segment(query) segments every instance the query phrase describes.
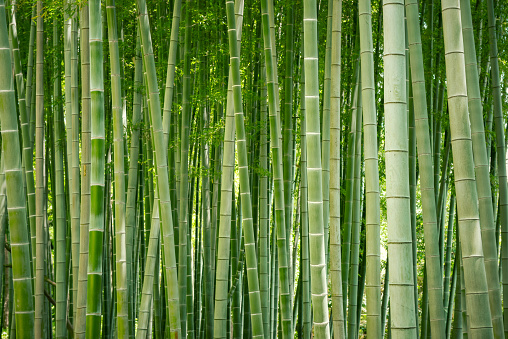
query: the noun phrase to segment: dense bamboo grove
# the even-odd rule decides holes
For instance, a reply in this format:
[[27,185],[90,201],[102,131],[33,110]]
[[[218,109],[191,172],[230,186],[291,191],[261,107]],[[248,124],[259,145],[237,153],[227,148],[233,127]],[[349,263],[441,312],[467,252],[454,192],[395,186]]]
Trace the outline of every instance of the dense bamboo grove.
[[86,1],[0,0],[0,268],[0,330],[8,338],[385,338],[508,338],[508,192],[505,112],[508,107],[507,4],[500,0],[296,0],[210,0],[94,0]]

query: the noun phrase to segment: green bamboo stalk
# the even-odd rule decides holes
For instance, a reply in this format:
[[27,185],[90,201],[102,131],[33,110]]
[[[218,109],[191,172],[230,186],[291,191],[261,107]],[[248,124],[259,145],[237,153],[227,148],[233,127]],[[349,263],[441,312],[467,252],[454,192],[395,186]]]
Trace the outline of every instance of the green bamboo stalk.
[[[442,268],[439,253],[437,226],[436,197],[435,188],[437,184],[434,180],[433,161],[431,147],[431,138],[429,134],[429,123],[428,119],[422,49],[419,20],[418,7],[417,2],[413,0],[406,0],[405,4],[407,20],[407,30],[410,55],[412,90],[413,95],[416,137],[420,174],[420,181],[424,222],[425,254],[427,285],[429,296],[429,312],[432,335],[436,337],[443,336],[445,331],[445,321],[443,304],[442,275]],[[422,328],[427,325],[422,321]]]
[[80,251],[76,308],[76,313],[74,321],[74,335],[76,339],[83,339],[85,335],[86,325],[87,280],[88,255],[89,241],[89,229],[91,205],[90,177],[91,165],[91,128],[90,105],[91,100],[90,87],[90,57],[89,34],[89,10],[88,3],[82,5],[80,9],[80,47],[81,69],[82,108],[81,125],[82,134],[81,141],[81,163],[82,167],[81,172],[80,227]]
[[[446,334],[446,338],[450,338],[451,333],[454,304],[454,300],[455,301],[453,297],[449,298],[448,299],[447,308],[448,312],[447,314],[446,331],[445,336]],[[454,264],[454,266],[451,281],[450,291],[450,295],[455,295],[457,279],[457,265]]]
[[490,309],[492,316],[492,322],[495,338],[504,338],[503,316],[498,271],[498,258],[495,235],[495,225],[492,202],[492,194],[490,182],[489,165],[485,140],[485,132],[483,120],[483,112],[480,94],[478,71],[476,63],[476,50],[474,40],[470,3],[466,1],[461,0],[460,4],[461,10],[462,31],[464,39],[464,59],[465,61],[469,116],[471,123],[471,133],[476,179],[476,185],[478,193],[480,222],[483,251],[485,258],[485,268],[487,276]]
[[[416,192],[417,188],[416,151],[415,117],[414,110],[414,98],[411,84],[412,80],[411,76],[410,67],[409,47],[407,35],[407,13],[406,16],[406,90],[408,103],[407,108],[409,120],[409,173],[410,195],[411,221],[412,249],[413,273],[414,281],[417,281],[418,272],[417,267],[418,260],[417,253],[417,235],[416,212]],[[419,296],[417,283],[414,286],[414,299],[415,305],[418,305]],[[418,308],[415,306],[415,319],[417,330],[419,326],[419,321]]]
[[182,104],[181,127],[180,138],[181,142],[180,149],[180,168],[179,199],[179,230],[178,281],[180,300],[180,315],[182,323],[182,332],[187,334],[190,338],[194,338],[194,333],[192,311],[192,294],[190,300],[187,299],[188,291],[192,287],[187,285],[187,256],[191,249],[187,249],[187,237],[190,227],[188,218],[189,202],[189,182],[188,177],[189,163],[188,165],[189,152],[191,113],[190,101],[191,91],[190,58],[191,30],[191,0],[186,0],[186,22],[184,48],[183,98]]
[[287,239],[287,228],[285,224],[283,173],[282,158],[282,147],[279,136],[280,132],[280,121],[278,113],[278,102],[276,78],[276,65],[272,54],[274,53],[272,37],[270,31],[270,9],[273,4],[271,0],[261,0],[262,24],[265,58],[267,85],[270,132],[270,141],[272,153],[272,167],[274,184],[275,216],[275,222],[277,233],[278,267],[279,267],[280,283],[281,322],[283,338],[288,338],[292,337],[292,309],[291,305],[292,293],[290,287],[289,255],[288,251],[289,247]]
[[[36,30],[36,5],[32,5],[32,13],[30,19],[31,24],[30,28],[29,49],[27,67],[27,79],[25,95],[26,109],[26,114],[27,124],[31,123],[30,122],[30,116],[32,109],[32,103],[31,99],[34,93],[32,90],[33,84],[33,73],[34,49]],[[35,135],[29,132],[30,148],[33,150],[32,146],[34,141]],[[32,126],[29,126],[27,131],[32,132]],[[15,5],[11,8],[15,11]]]
[[[494,8],[494,4],[492,0],[487,0],[489,35],[489,50],[491,70],[491,85],[493,96],[494,122],[495,122],[497,161],[497,173],[499,185],[499,203],[501,228],[502,240],[503,238],[501,253],[501,267],[508,267],[508,236],[508,191],[505,148],[504,121],[502,109],[501,88],[500,84],[496,24],[496,18]],[[503,303],[503,312],[504,336],[508,336],[508,303]],[[508,269],[504,269],[502,274],[503,292],[504,297],[508,295]],[[497,313],[492,315],[497,317],[500,313],[496,312]],[[496,329],[496,336],[498,332]]]
[[[7,207],[9,219],[11,253],[13,260],[16,264],[12,265],[13,289],[18,297],[14,299],[14,312],[18,323],[24,326],[16,326],[16,335],[20,338],[32,338],[34,334],[34,308],[32,294],[29,242],[26,218],[25,198],[23,190],[18,189],[23,185],[18,127],[13,78],[9,76],[0,77],[0,110],[3,156],[5,167],[5,176],[7,184]],[[11,74],[11,59],[7,29],[5,6],[4,0],[0,0],[0,65],[1,73],[6,75]]]
[[381,333],[381,321],[380,317],[381,303],[380,240],[380,207],[379,182],[377,131],[377,119],[375,95],[372,31],[372,17],[370,0],[366,0],[358,2],[360,37],[361,73],[363,112],[365,175],[366,233],[366,257],[367,263],[366,278],[367,312],[367,332],[371,338],[378,338]]
[[[287,10],[286,21],[285,25],[286,29],[285,64],[284,95],[284,101],[283,140],[282,146],[283,152],[283,169],[285,216],[286,233],[289,234],[293,224],[293,179],[294,174],[293,167],[293,116],[293,67],[294,54],[293,50],[294,40],[293,34],[294,28],[294,9],[292,4],[288,1],[289,7]],[[293,286],[293,279],[291,279],[290,286]]]
[[270,311],[269,307],[270,303],[270,291],[269,268],[270,268],[269,259],[270,244],[269,237],[269,213],[268,190],[268,178],[266,174],[268,171],[268,157],[267,120],[267,103],[266,99],[267,95],[266,82],[266,71],[263,63],[261,74],[261,82],[262,84],[260,104],[260,121],[261,125],[260,134],[259,164],[261,172],[259,179],[259,258],[259,275],[263,320],[263,331],[267,336],[270,332],[270,325],[269,321]]
[[442,9],[446,67],[448,100],[450,119],[451,140],[454,164],[455,185],[457,196],[458,215],[463,266],[464,266],[464,278],[468,312],[469,316],[469,333],[472,338],[493,338],[492,323],[488,297],[488,291],[483,252],[481,244],[474,240],[481,239],[477,201],[478,197],[475,180],[471,135],[469,123],[464,54],[462,29],[459,0],[446,0],[441,3]]
[[[220,191],[220,215],[219,228],[217,234],[218,238],[217,245],[217,259],[215,273],[216,274],[215,287],[214,322],[214,338],[225,338],[229,327],[227,320],[229,316],[228,309],[227,291],[229,290],[229,267],[231,223],[231,213],[232,205],[231,200],[233,188],[233,177],[235,161],[234,158],[234,144],[235,132],[232,81],[232,71],[230,66],[229,71],[227,93],[226,116],[226,121],[224,133],[224,145]],[[237,38],[240,42],[243,18],[243,11],[244,5],[243,1],[237,1],[235,4]]]
[[167,70],[165,92],[164,99],[163,118],[164,133],[168,143],[169,141],[169,135],[171,123],[171,113],[173,101],[173,97],[175,82],[175,65],[177,56],[180,20],[181,5],[182,1],[180,0],[176,0],[174,3],[172,24],[171,31],[169,51]]
[[[450,198],[450,204],[449,211],[448,224],[446,244],[446,252],[444,274],[444,280],[443,287],[444,293],[443,300],[443,304],[448,310],[448,317],[450,317],[451,309],[448,307],[450,296],[454,294],[450,291],[454,288],[450,288],[450,276],[452,249],[452,241],[454,225],[453,223],[455,218],[455,196],[453,193]],[[446,328],[448,334],[448,328]]]
[[[454,297],[455,301],[454,306],[453,325],[450,337],[456,339],[463,339],[462,322],[462,318],[461,311],[462,313],[461,296],[461,279],[460,258],[460,252],[457,251],[456,254],[455,264],[456,268],[456,272],[457,278],[456,277],[457,284]],[[458,245],[461,242],[457,242]]]
[[[301,261],[300,263],[301,267],[302,303],[302,309],[300,315],[302,326],[302,333],[304,338],[310,338],[312,329],[311,320],[310,276],[309,255],[309,231],[308,208],[308,191],[307,168],[306,124],[305,121],[306,116],[305,103],[305,65],[301,62],[300,87],[300,145],[301,149],[300,170],[301,175],[300,184],[300,192],[301,196],[300,200],[301,208],[300,218],[301,234],[301,243],[300,247]],[[303,53],[303,42],[300,49]],[[341,8],[337,5],[336,9]]]
[[383,7],[384,55],[384,68],[385,146],[386,168],[386,187],[388,238],[388,257],[390,261],[390,288],[391,292],[390,305],[391,330],[393,338],[416,338],[415,308],[413,286],[414,282],[412,263],[412,245],[410,211],[408,153],[408,128],[406,106],[406,88],[405,84],[406,76],[404,12],[404,4],[402,0],[384,1]]
[[246,144],[246,137],[244,123],[240,70],[240,50],[238,42],[235,14],[234,2],[231,0],[227,0],[226,5],[228,24],[230,63],[232,78],[233,99],[234,107],[236,135],[236,144],[238,151],[238,158],[240,185],[242,224],[244,231],[244,238],[248,287],[249,293],[249,301],[252,326],[252,338],[263,338],[263,323],[257,266],[257,259],[255,241],[252,220],[252,205],[250,192],[249,173]]
[[[202,143],[201,161],[204,172],[202,183],[202,194],[201,201],[202,205],[203,241],[203,280],[204,294],[203,299],[204,311],[201,316],[204,322],[201,330],[200,337],[205,335],[210,339],[213,335],[213,284],[212,267],[211,263],[213,259],[212,256],[211,245],[213,241],[211,232],[211,219],[210,198],[211,194],[210,189],[210,145],[208,140],[203,140]],[[202,112],[201,116],[203,129],[207,134],[210,129],[210,113],[206,103],[201,106]],[[206,83],[207,61],[206,55],[200,64],[201,71],[202,91]],[[203,65],[203,60],[206,63]],[[202,308],[197,308],[198,311]]]
[[[341,139],[341,111],[340,98],[341,76],[341,62],[342,16],[342,0],[334,0],[333,5],[331,43],[331,66],[330,111],[330,174],[330,191],[329,195],[330,211],[329,215],[330,219],[330,275],[332,296],[333,318],[333,326],[334,336],[341,338],[345,338],[345,322],[344,318],[341,258],[340,209],[341,204],[340,197],[341,175],[340,177],[341,163],[340,145]],[[304,174],[306,179],[306,168],[301,167],[302,181]],[[304,293],[308,293],[308,285],[303,288]],[[303,153],[305,148],[302,144],[301,148]],[[305,206],[302,201],[302,207]]]
[[[44,337],[44,323],[43,319],[44,307],[44,270],[45,260],[44,237],[44,143],[44,101],[43,62],[44,58],[43,49],[44,40],[43,23],[43,5],[41,0],[37,2],[36,64],[36,146],[36,229],[36,246],[35,250],[37,261],[33,263],[35,267],[36,274],[35,278],[35,320],[34,333],[35,337],[40,338]],[[17,324],[24,326],[22,323]],[[31,296],[23,296],[26,298]]]
[[121,89],[120,66],[120,59],[118,43],[117,23],[116,14],[116,6],[114,0],[108,0],[106,6],[108,28],[109,50],[111,70],[112,101],[113,121],[114,155],[114,173],[115,195],[115,221],[116,269],[117,316],[117,334],[119,338],[129,338],[129,321],[128,304],[130,289],[129,282],[129,278],[127,270],[126,233],[125,215],[126,211],[125,202],[125,186],[124,153]]
[[168,175],[167,154],[162,127],[159,96],[153,51],[151,40],[150,27],[147,13],[146,2],[143,0],[138,0],[137,5],[139,13],[138,22],[140,29],[143,52],[147,74],[148,91],[150,99],[150,113],[153,126],[152,131],[155,147],[157,178],[162,224],[162,230],[166,271],[168,303],[170,312],[168,312],[170,331],[170,337],[175,338],[180,337],[181,328],[180,317],[180,313],[177,311],[179,302],[178,279],[176,264],[172,215]]
[[157,248],[159,244],[160,230],[160,226],[158,196],[157,190],[155,190],[154,207],[152,215],[150,231],[150,237],[146,257],[146,263],[141,295],[141,300],[139,308],[138,323],[136,335],[136,339],[142,339],[147,338],[149,331],[148,331],[150,316],[154,283],[154,273],[156,268],[156,264],[159,259],[157,254],[158,254]]
[[69,164],[70,182],[70,205],[72,253],[71,255],[72,263],[72,310],[71,315],[73,320],[77,313],[77,295],[79,268],[80,236],[80,179],[79,135],[80,125],[79,93],[78,82],[79,75],[78,72],[78,53],[77,12],[72,17],[71,32],[71,105],[71,120],[69,125],[71,125],[71,144]]
[[356,143],[355,144],[357,127],[356,128],[358,111],[357,107],[360,93],[359,86],[360,77],[359,58],[355,62],[354,79],[355,85],[353,95],[351,119],[350,129],[348,137],[347,166],[345,178],[346,184],[346,197],[344,215],[344,231],[342,253],[342,275],[343,303],[344,315],[347,315],[347,300],[350,276],[349,273],[351,253],[351,240],[353,217],[353,211],[354,171],[355,165],[354,158]]
[[[5,172],[4,157],[2,152],[0,160],[0,244],[1,248],[5,248],[6,242],[7,216],[7,210],[6,187]],[[8,271],[0,270],[0,281],[3,281],[2,292],[2,305],[1,312],[7,311],[4,306],[7,300],[7,296],[9,284],[9,275]],[[3,250],[0,254],[0,263],[2,266],[9,262],[9,255]],[[4,331],[4,320],[2,320],[0,330]]]
[[[128,265],[127,269],[130,281],[130,285],[133,289],[137,281],[136,272],[136,258],[138,251],[133,250],[136,246],[137,242],[136,219],[136,203],[142,200],[141,190],[137,190],[139,173],[142,167],[138,165],[140,158],[140,132],[142,120],[141,111],[141,89],[143,78],[140,40],[138,31],[136,42],[136,51],[134,79],[133,107],[131,141],[129,152],[128,186],[127,190],[125,223],[127,240],[127,253]],[[131,288],[131,296],[128,303],[133,303],[131,309],[136,310],[134,304],[137,298],[133,298],[136,294]],[[143,258],[145,251],[139,253]],[[136,318],[132,315],[131,322]],[[131,327],[130,334],[134,335]],[[137,227],[142,227],[139,222]],[[140,178],[139,184],[143,184]]]
[[[63,116],[62,107],[61,103],[55,103],[55,109],[53,113],[54,123],[53,134],[54,132],[54,151],[55,181],[54,185],[55,193],[55,203],[54,208],[56,211],[55,221],[56,241],[56,256],[55,260],[56,264],[56,309],[55,322],[56,338],[67,338],[66,319],[67,297],[67,275],[65,270],[66,260],[65,256],[66,222],[66,209],[64,188],[64,184],[62,130],[63,125],[61,120]],[[54,89],[54,99],[61,97],[61,78],[60,74],[61,68],[61,54],[59,48],[59,35],[58,28],[59,24],[56,18],[53,21],[53,45],[56,50],[55,75],[53,90]]]
[[[33,153],[32,140],[35,136],[30,134],[29,127],[29,111],[25,110],[26,102],[30,102],[31,96],[26,101],[25,92],[25,85],[23,82],[23,78],[17,33],[16,16],[16,2],[12,3],[12,19],[9,28],[10,39],[12,46],[12,60],[13,58],[17,93],[18,93],[18,104],[21,128],[22,140],[22,165],[24,169],[25,181],[27,193],[27,211],[29,218],[30,233],[31,237],[32,259],[32,264],[33,276],[35,279],[35,272],[36,264],[34,259],[35,255],[36,239],[35,235],[36,231],[36,215],[35,211],[36,207],[35,187],[33,169]],[[33,13],[33,17],[36,18],[36,7],[34,7]],[[33,26],[33,38],[35,38],[35,23]],[[32,63],[33,61],[33,41],[32,43]],[[32,80],[30,79],[30,87]]]
[[91,167],[90,188],[91,196],[89,234],[89,247],[87,291],[86,330],[86,338],[98,338],[101,328],[101,293],[96,292],[101,290],[102,282],[103,261],[102,254],[103,250],[104,218],[105,168],[105,128],[104,105],[104,89],[102,35],[101,5],[99,0],[90,0],[89,5],[89,12],[90,30],[89,34],[90,58],[91,129]]
[[328,0],[327,19],[326,41],[325,48],[325,59],[324,74],[323,95],[322,118],[321,143],[321,148],[322,179],[323,207],[324,241],[325,246],[326,264],[328,264],[329,254],[328,242],[329,242],[329,215],[330,207],[329,196],[330,190],[329,186],[330,178],[330,123],[331,81],[331,44],[333,8],[333,0]]
[[329,338],[330,334],[329,328],[328,313],[326,265],[322,193],[321,146],[319,108],[318,62],[317,27],[317,8],[315,0],[304,0],[304,56],[306,85],[305,90],[305,96],[307,117],[306,122],[306,133],[308,164],[307,172],[309,185],[308,195],[309,215],[309,238],[312,303],[314,314],[314,334],[320,338]]
[[[357,322],[358,300],[359,268],[360,234],[361,212],[362,208],[361,199],[362,184],[360,180],[362,169],[361,155],[362,151],[362,130],[361,128],[363,119],[362,112],[362,91],[358,90],[357,106],[352,108],[356,110],[355,137],[354,169],[353,173],[352,214],[351,243],[351,263],[349,267],[349,275],[348,318],[348,325],[347,332],[349,337],[357,338],[359,325]],[[361,89],[361,68],[360,70],[358,88]]]
[[[64,19],[64,29],[63,33],[64,45],[64,63],[65,85],[64,89],[65,105],[64,127],[66,131],[65,151],[64,162],[65,168],[64,166],[66,185],[66,202],[69,214],[67,219],[68,227],[70,227],[70,232],[65,236],[71,244],[71,250],[72,248],[72,192],[71,188],[72,184],[72,177],[73,173],[71,169],[72,163],[72,95],[71,91],[72,85],[72,68],[71,64],[72,36],[72,12],[70,0],[65,0],[63,3]],[[65,259],[72,265],[72,254]],[[71,291],[72,289],[71,282],[72,276],[69,279],[69,284]]]

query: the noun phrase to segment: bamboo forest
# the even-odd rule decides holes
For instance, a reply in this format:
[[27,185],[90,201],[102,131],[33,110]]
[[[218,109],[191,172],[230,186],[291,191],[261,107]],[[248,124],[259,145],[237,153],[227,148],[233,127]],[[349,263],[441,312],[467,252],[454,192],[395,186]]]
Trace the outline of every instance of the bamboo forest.
[[96,339],[321,338],[375,339],[508,338],[508,113],[508,1],[499,0],[0,0],[0,338],[37,339]]

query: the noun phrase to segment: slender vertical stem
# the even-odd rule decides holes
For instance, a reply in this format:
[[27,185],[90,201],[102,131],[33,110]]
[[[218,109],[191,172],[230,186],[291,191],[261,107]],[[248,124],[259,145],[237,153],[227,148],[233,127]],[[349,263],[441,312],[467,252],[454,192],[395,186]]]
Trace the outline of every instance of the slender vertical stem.
[[[89,6],[90,34],[89,32],[90,58],[91,130],[91,166],[90,189],[91,195],[89,237],[89,249],[88,272],[87,291],[101,291],[102,282],[103,258],[104,214],[105,172],[105,132],[104,99],[103,55],[102,44],[102,28],[101,5],[100,0],[90,0]],[[101,327],[101,293],[87,293],[86,337],[90,339],[99,337]]]
[[309,186],[308,194],[309,216],[309,239],[312,301],[314,313],[314,334],[320,338],[330,338],[328,311],[325,245],[323,210],[322,181],[320,124],[319,113],[318,57],[317,32],[317,8],[315,0],[304,0],[304,52],[305,74],[305,96],[307,117],[306,122],[306,133],[308,164],[307,171]]
[[[43,62],[44,58],[43,49],[44,40],[43,29],[43,5],[41,0],[36,2],[37,4],[36,65],[36,148],[36,247],[35,251],[37,260],[34,264],[36,268],[35,293],[35,337],[42,338],[44,334],[44,324],[43,320],[44,304],[44,268],[45,264],[44,233],[44,138],[44,103]],[[25,298],[30,298],[30,296],[25,296]]]
[[[329,201],[330,211],[329,215],[330,219],[330,275],[332,296],[333,318],[333,325],[334,335],[340,338],[344,338],[345,334],[345,329],[342,287],[341,264],[341,249],[340,208],[341,204],[340,197],[341,176],[340,173],[341,155],[340,151],[341,133],[341,105],[340,101],[341,79],[341,62],[342,16],[342,0],[334,0],[333,5],[331,43],[331,66],[330,111],[330,174]],[[304,175],[306,181],[306,168],[301,167],[302,182]],[[308,285],[304,288],[302,293],[308,293]],[[302,144],[302,162],[305,148]]]
[[408,150],[408,118],[406,108],[406,76],[404,10],[403,0],[388,0],[383,3],[384,51],[384,90],[385,124],[386,190],[388,234],[388,257],[390,261],[390,313],[392,337],[397,338],[416,338],[416,332],[414,294],[414,280],[412,262],[412,243],[410,213]]

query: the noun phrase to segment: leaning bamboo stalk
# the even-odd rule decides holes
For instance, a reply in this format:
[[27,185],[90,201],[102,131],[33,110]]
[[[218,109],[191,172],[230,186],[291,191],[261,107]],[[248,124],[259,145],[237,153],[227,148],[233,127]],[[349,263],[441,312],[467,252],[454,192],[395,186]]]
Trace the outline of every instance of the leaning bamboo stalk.
[[[502,108],[501,87],[500,82],[497,40],[496,25],[496,18],[494,10],[494,2],[491,0],[487,0],[488,15],[489,37],[489,48],[491,71],[491,84],[493,96],[493,101],[494,117],[496,137],[497,171],[499,186],[499,204],[502,240],[501,259],[501,266],[507,268],[508,266],[508,191],[504,128],[504,120]],[[502,275],[503,289],[503,296],[507,301],[508,291],[508,269],[503,269]],[[503,318],[504,330],[504,336],[508,336],[508,302],[503,302],[503,308],[504,314]]]
[[481,242],[477,241],[481,236],[478,207],[477,205],[478,197],[475,177],[470,125],[469,121],[466,82],[463,40],[459,0],[444,0],[441,4],[442,9],[447,83],[448,103],[450,117],[451,145],[453,154],[455,183],[457,201],[461,248],[464,271],[465,293],[467,302],[469,334],[472,338],[493,338],[493,331],[488,296],[488,291],[483,252]]
[[239,167],[242,221],[242,226],[244,230],[244,238],[250,310],[252,325],[252,338],[263,338],[263,323],[257,266],[257,259],[253,225],[252,218],[252,207],[249,178],[249,169],[247,155],[247,143],[244,124],[244,119],[241,87],[240,66],[240,50],[238,42],[235,15],[234,2],[231,0],[227,0],[226,4],[228,23],[230,63],[232,72],[232,82],[236,135],[236,144],[238,151],[238,163]]
[[278,267],[279,267],[280,283],[281,320],[282,334],[285,338],[290,338],[292,330],[292,320],[291,303],[292,293],[290,290],[289,258],[287,236],[287,228],[285,224],[285,217],[283,176],[282,155],[282,146],[280,138],[280,121],[278,109],[278,87],[276,83],[276,66],[273,55],[273,43],[270,31],[269,10],[273,0],[262,0],[261,4],[263,36],[266,71],[270,133],[270,140],[272,155],[272,166],[274,186],[275,218],[275,222],[277,233]]
[[146,257],[145,271],[143,279],[141,294],[141,299],[139,309],[138,324],[137,328],[136,339],[143,339],[147,338],[150,317],[151,307],[154,289],[154,273],[157,261],[160,259],[157,257],[160,235],[160,226],[158,196],[157,190],[155,192],[154,203],[150,231],[150,235]]
[[[501,293],[499,281],[498,266],[498,257],[495,234],[495,222],[492,203],[492,193],[490,181],[489,164],[485,140],[485,133],[483,117],[483,109],[480,97],[478,70],[476,63],[476,49],[474,40],[470,1],[460,0],[462,28],[464,40],[464,58],[466,66],[466,75],[469,116],[471,123],[471,133],[476,179],[476,185],[478,193],[478,201],[483,250],[485,258],[485,266],[488,287],[490,308],[492,316],[492,322],[495,338],[505,338],[504,330]],[[503,183],[500,183],[501,192]]]
[[[231,223],[233,180],[235,162],[234,155],[234,144],[235,132],[231,66],[229,72],[227,89],[226,120],[224,131],[223,157],[220,190],[220,213],[219,228],[217,231],[217,254],[215,288],[214,321],[214,338],[222,338],[226,337],[229,326],[227,323],[228,317],[228,300],[229,278],[230,261],[229,260],[231,228]],[[235,3],[237,40],[238,39],[237,47],[241,39],[243,16],[244,2],[241,0]]]
[[[35,255],[36,239],[35,235],[36,231],[36,215],[35,211],[36,207],[35,186],[33,168],[33,153],[32,140],[34,136],[30,134],[29,119],[30,112],[26,108],[26,103],[31,102],[31,97],[25,97],[25,86],[28,87],[28,81],[26,85],[23,82],[23,76],[18,41],[16,19],[16,2],[13,2],[12,19],[9,28],[10,39],[12,46],[12,52],[16,82],[16,86],[18,98],[19,118],[21,126],[22,142],[22,163],[24,170],[27,195],[27,211],[29,218],[29,223],[31,239],[32,257],[32,265],[33,275],[35,278]],[[36,5],[33,12],[33,16],[36,17]],[[33,25],[33,35],[35,39],[35,25]],[[33,61],[33,41],[32,44],[32,63]],[[32,80],[30,77],[30,87]]]
[[173,228],[173,224],[169,186],[167,158],[167,154],[162,127],[162,121],[159,94],[150,30],[146,4],[145,0],[138,0],[137,5],[139,13],[138,20],[147,75],[148,94],[150,98],[150,112],[152,124],[152,132],[155,146],[156,166],[157,179],[162,223],[162,230],[166,270],[167,294],[169,310],[169,314],[170,338],[177,338],[181,336],[181,331],[180,314],[178,310],[179,301],[178,280],[175,253],[175,242]]
[[[439,243],[437,229],[436,197],[431,146],[431,138],[429,134],[429,126],[425,85],[422,48],[420,33],[420,27],[418,19],[418,6],[415,0],[405,0],[407,21],[408,43],[409,44],[412,88],[414,103],[414,109],[416,136],[420,174],[420,179],[424,225],[425,250],[427,279],[429,296],[429,311],[432,335],[438,337],[444,335],[445,329],[445,321],[443,304],[442,275],[442,270],[439,252]],[[422,323],[422,327],[428,324]]]
[[[136,258],[138,251],[133,250],[136,246],[137,233],[136,226],[136,215],[137,201],[142,200],[141,190],[137,189],[138,185],[138,179],[141,180],[139,173],[141,166],[139,166],[140,154],[140,136],[142,119],[141,112],[141,103],[142,99],[141,88],[143,79],[141,50],[139,33],[137,34],[136,43],[136,55],[134,63],[134,82],[133,105],[131,141],[129,153],[128,185],[126,199],[126,213],[125,222],[126,226],[127,246],[128,270],[130,283],[133,288],[136,281]],[[128,302],[134,302],[138,298],[131,297]],[[139,255],[143,256],[145,252],[140,252]],[[139,229],[142,224],[138,224]],[[137,309],[133,306],[132,309]]]
[[171,120],[173,97],[175,82],[175,68],[177,56],[179,36],[180,18],[181,6],[182,0],[176,0],[174,3],[172,24],[167,69],[166,82],[164,98],[163,117],[163,125],[166,142],[169,143],[169,134],[172,121]]

